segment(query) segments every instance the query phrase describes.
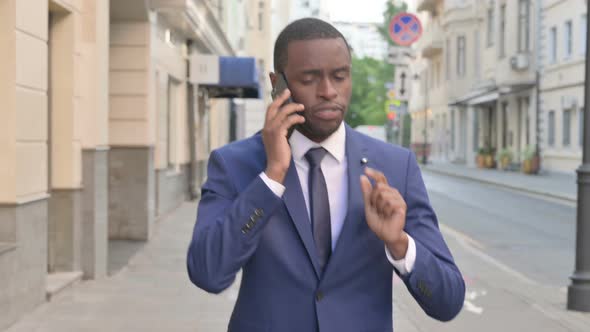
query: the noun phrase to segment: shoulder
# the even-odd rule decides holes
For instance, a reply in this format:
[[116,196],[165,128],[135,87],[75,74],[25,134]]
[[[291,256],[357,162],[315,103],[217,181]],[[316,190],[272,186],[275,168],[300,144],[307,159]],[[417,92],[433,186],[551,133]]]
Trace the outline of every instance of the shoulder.
[[403,159],[407,159],[413,153],[409,149],[402,147],[398,145],[379,140],[365,134],[357,131],[349,127],[350,137],[357,142],[361,146],[365,149],[377,154],[381,157],[388,158]]
[[229,168],[239,168],[243,170],[250,169],[254,169],[258,170],[266,164],[266,159],[263,142],[260,133],[258,133],[250,137],[230,143],[212,151],[210,158],[217,158],[221,159],[224,165]]

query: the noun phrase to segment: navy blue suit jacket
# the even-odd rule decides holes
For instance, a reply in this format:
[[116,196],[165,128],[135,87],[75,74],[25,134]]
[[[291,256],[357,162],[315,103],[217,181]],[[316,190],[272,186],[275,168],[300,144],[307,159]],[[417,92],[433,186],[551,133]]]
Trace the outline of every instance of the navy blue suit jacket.
[[439,320],[449,320],[457,315],[463,304],[465,289],[463,279],[439,230],[436,216],[431,206],[414,154],[408,150],[375,140],[346,126],[346,154],[348,162],[348,185],[349,191],[348,212],[338,241],[324,272],[320,272],[309,219],[295,166],[292,162],[284,182],[286,190],[282,198],[276,196],[258,176],[266,167],[265,151],[260,134],[225,146],[211,153],[208,169],[208,178],[202,189],[202,197],[198,207],[197,220],[187,257],[188,272],[192,282],[200,288],[217,294],[232,284],[238,271],[243,270],[240,290],[229,325],[229,332],[357,332],[361,331],[374,332],[392,331],[392,274],[394,270],[386,256],[383,243],[366,225],[360,179],[363,169],[360,160],[364,157],[369,160],[367,165],[383,172],[391,185],[401,193],[407,205],[406,231],[416,242],[416,260],[412,272],[402,278],[409,291],[427,314]]

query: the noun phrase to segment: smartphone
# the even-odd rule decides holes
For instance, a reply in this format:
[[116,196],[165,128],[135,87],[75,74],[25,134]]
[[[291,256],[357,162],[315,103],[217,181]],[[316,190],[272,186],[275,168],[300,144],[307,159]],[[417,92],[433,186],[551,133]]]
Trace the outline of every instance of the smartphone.
[[[284,90],[288,89],[288,83],[286,77],[283,72],[279,72],[276,80],[275,85],[271,93],[273,100],[282,94]],[[282,107],[290,103],[294,103],[294,101],[291,95],[281,106]],[[288,133],[287,138],[289,138],[295,128],[295,125],[289,129]],[[303,116],[303,111],[299,111],[295,113],[302,116]]]
[[[285,76],[283,72],[279,72],[277,76],[276,82],[271,94],[274,101],[274,99],[275,99],[282,94],[284,90],[288,89],[288,84]],[[287,100],[282,106],[293,102],[292,96],[290,96]]]

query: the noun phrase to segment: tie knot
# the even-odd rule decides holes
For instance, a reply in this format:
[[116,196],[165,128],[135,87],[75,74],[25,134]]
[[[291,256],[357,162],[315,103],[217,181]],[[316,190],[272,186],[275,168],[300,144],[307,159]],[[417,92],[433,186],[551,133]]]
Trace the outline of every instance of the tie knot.
[[327,149],[326,151],[323,147],[319,147],[317,148],[313,148],[309,150],[308,151],[305,155],[305,157],[309,163],[311,167],[315,167],[320,165],[322,160],[325,156],[327,153]]

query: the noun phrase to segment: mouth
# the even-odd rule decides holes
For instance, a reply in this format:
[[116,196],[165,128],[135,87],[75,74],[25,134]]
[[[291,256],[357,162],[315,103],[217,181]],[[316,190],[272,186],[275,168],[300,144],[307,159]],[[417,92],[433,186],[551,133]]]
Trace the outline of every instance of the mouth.
[[314,109],[312,113],[314,117],[318,118],[322,120],[332,120],[339,119],[342,115],[343,112],[341,107],[340,107],[336,105],[330,106],[324,106],[320,108]]

